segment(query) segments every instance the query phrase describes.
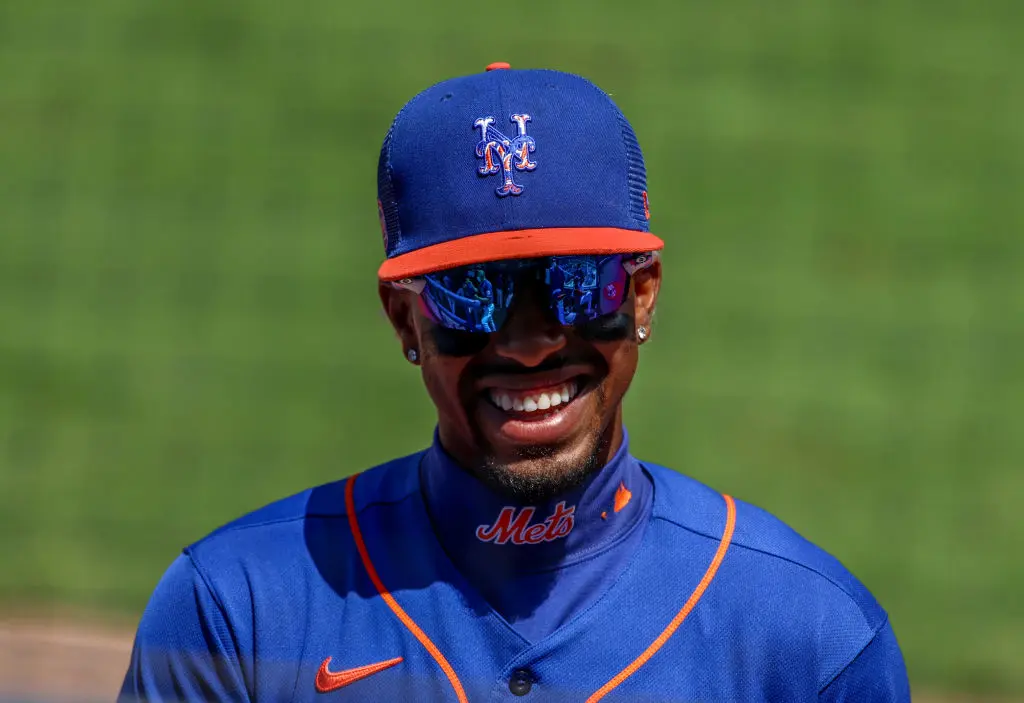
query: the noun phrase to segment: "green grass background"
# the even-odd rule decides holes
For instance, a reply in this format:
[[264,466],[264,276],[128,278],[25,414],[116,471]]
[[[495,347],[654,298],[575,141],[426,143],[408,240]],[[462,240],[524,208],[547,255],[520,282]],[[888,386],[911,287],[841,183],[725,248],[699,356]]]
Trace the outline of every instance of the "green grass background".
[[378,310],[374,271],[382,253],[374,199],[377,149],[395,111],[423,86],[503,59],[518,67],[551,67],[586,74],[613,95],[632,121],[647,154],[654,229],[668,241],[660,316],[626,405],[636,452],[770,509],[843,560],[890,610],[915,687],[1024,693],[1024,440],[1020,431],[1024,382],[1024,87],[1020,0],[950,1],[525,2],[484,7],[473,3],[274,1],[7,0],[0,7],[0,602],[6,610],[55,605],[135,616],[175,551],[212,528],[267,501],[424,446],[432,428],[432,407]]

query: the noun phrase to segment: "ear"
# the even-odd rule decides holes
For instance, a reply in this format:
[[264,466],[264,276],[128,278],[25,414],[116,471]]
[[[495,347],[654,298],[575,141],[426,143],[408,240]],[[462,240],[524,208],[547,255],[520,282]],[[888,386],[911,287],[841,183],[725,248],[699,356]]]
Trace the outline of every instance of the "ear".
[[635,322],[637,326],[643,326],[650,330],[652,323],[657,300],[660,289],[662,270],[660,258],[655,258],[654,262],[649,267],[637,271],[633,277],[634,299],[634,310]]
[[380,282],[378,290],[385,312],[402,344],[404,352],[420,348],[419,333],[415,313],[416,298],[415,294],[409,291],[396,288],[388,283]]

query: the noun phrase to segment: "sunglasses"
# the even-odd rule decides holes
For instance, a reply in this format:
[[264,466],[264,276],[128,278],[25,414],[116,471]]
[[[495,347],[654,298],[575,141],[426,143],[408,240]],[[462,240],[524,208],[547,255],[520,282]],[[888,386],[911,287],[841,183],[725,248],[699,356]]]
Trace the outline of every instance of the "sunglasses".
[[548,307],[562,325],[569,326],[584,324],[617,311],[627,298],[632,274],[653,265],[656,257],[653,251],[639,254],[587,255],[571,255],[487,262],[450,269],[393,282],[395,287],[412,291],[418,295],[422,309],[429,319],[443,327],[464,332],[493,333],[502,328],[516,299],[516,289],[532,280],[542,282],[548,293]]

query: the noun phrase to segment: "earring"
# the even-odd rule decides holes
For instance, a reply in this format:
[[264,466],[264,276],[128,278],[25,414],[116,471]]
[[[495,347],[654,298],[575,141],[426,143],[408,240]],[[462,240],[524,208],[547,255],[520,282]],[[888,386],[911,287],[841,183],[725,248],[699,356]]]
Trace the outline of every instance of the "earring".
[[418,352],[414,349],[409,349],[406,354],[407,358],[409,362],[415,364],[418,360]]
[[639,326],[637,329],[637,336],[640,342],[646,341],[648,334],[648,329],[644,326]]

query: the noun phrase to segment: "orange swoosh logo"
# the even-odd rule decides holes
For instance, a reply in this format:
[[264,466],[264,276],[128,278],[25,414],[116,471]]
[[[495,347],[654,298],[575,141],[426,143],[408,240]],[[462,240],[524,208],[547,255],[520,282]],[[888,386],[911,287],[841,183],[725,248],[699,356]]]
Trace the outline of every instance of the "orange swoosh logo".
[[316,690],[321,693],[329,693],[401,663],[404,659],[400,657],[337,672],[331,672],[328,667],[333,657],[327,657],[322,663],[317,673],[315,683]]

